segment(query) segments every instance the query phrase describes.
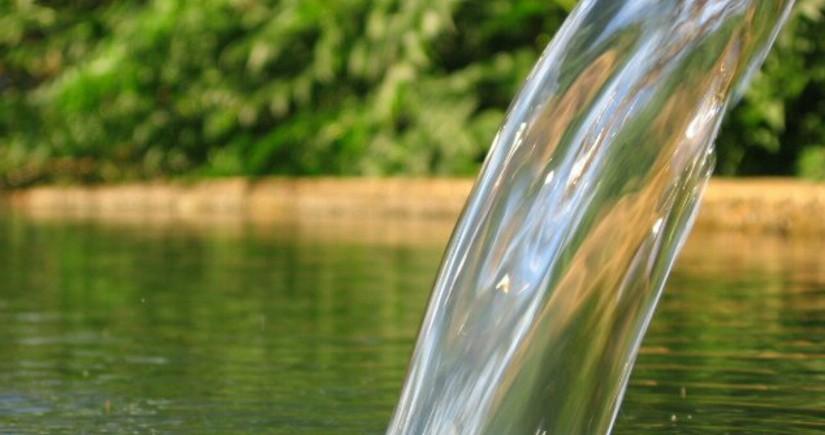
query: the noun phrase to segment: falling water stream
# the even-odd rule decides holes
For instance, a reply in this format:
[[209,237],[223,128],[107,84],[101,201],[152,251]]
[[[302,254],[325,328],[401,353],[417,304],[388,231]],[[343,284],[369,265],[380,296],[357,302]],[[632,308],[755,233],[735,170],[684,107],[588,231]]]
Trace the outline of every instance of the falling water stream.
[[791,7],[793,0],[582,0],[543,54],[509,111],[453,235],[436,282],[398,406],[388,434],[602,434],[610,432],[642,338],[668,274],[696,214],[697,205],[713,165],[712,143],[723,115],[761,63]]

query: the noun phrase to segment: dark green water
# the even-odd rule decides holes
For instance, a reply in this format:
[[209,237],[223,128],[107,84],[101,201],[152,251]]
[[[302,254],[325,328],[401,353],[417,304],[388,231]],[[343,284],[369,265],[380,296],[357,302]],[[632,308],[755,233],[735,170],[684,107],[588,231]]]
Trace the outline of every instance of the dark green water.
[[[0,434],[159,433],[382,433],[391,415],[450,224],[250,224],[231,222],[192,225],[135,221],[104,223],[0,216]],[[818,433],[825,428],[825,240],[796,241],[719,235],[694,237],[680,261],[646,338],[614,433]]]

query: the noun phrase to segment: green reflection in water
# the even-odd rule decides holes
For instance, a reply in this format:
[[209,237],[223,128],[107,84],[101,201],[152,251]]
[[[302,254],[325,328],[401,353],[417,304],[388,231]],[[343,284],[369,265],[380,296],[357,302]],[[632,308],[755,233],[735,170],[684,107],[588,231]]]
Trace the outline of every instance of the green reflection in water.
[[798,240],[767,237],[717,235],[696,237],[689,243],[648,333],[631,381],[631,386],[616,433],[623,434],[646,432],[686,433],[817,433],[825,430],[825,258],[822,254],[825,240],[810,239]]
[[303,239],[289,235],[291,228],[275,229],[262,236],[252,229],[226,234],[172,226],[145,231],[140,225],[121,228],[79,223],[35,223],[16,219],[3,221],[0,244],[5,255],[0,272],[0,431],[98,432],[104,429],[122,432],[153,429],[173,433],[282,432],[348,433],[383,430],[392,410],[441,248],[352,244]]
[[[0,222],[0,433],[382,433],[394,406],[450,223],[284,224],[216,223],[202,226],[134,221],[104,224],[4,216]],[[650,328],[615,433],[808,433],[825,428],[825,260],[821,254],[823,242],[725,236],[697,238],[688,245]]]

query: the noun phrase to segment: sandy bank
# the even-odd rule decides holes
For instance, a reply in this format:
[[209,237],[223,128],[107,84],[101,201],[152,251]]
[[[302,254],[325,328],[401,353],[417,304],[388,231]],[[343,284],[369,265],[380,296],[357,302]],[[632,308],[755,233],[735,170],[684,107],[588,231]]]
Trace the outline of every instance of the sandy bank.
[[[89,218],[114,219],[125,216],[132,218],[192,220],[227,217],[255,220],[274,220],[316,218],[422,218],[454,220],[459,214],[472,185],[471,179],[361,179],[355,178],[289,179],[271,178],[262,180],[230,179],[193,182],[167,182],[91,187],[41,187],[11,192],[9,197],[12,208],[30,214]],[[706,194],[697,223],[698,228],[748,232],[792,234],[825,234],[825,185],[797,180],[764,178],[730,180],[714,178]]]

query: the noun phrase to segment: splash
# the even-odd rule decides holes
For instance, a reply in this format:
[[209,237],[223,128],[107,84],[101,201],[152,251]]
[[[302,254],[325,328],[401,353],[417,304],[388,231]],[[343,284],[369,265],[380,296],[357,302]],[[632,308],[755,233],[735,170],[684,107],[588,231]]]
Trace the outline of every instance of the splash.
[[698,203],[713,165],[712,143],[724,112],[760,65],[792,5],[793,0],[584,0],[577,6],[540,59],[511,108],[496,139],[448,247],[419,336],[403,392],[387,433],[396,434],[578,434],[610,433],[641,340],[675,258],[693,222]]

